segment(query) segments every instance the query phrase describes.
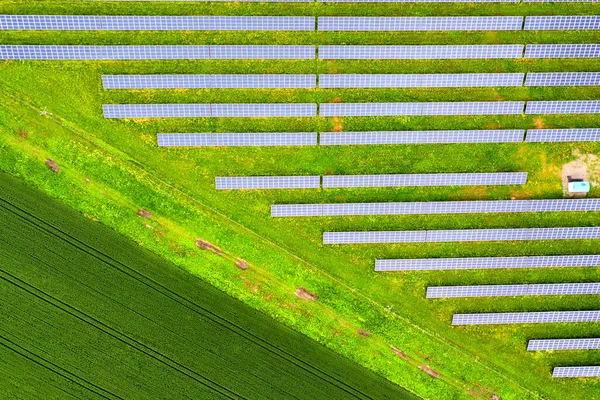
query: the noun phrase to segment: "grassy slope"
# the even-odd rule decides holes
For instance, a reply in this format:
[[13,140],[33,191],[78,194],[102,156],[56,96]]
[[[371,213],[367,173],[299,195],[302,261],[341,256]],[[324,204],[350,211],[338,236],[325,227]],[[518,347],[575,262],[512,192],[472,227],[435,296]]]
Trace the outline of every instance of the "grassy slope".
[[[2,372],[10,376],[5,382],[25,382],[30,378],[26,370],[36,368],[34,360],[40,358],[56,372],[55,377],[44,377],[31,387],[39,390],[34,398],[51,391],[44,387],[54,380],[71,378],[90,391],[89,398],[108,393],[108,397],[131,398],[153,397],[170,398],[218,398],[224,395],[240,398],[413,398],[394,385],[297,333],[286,328],[159,258],[109,229],[94,223],[21,183],[3,172],[0,176],[0,213],[3,223],[0,228],[1,290],[5,305],[2,309],[2,358],[18,358],[18,368],[3,368]],[[2,384],[4,396],[25,395],[21,391]],[[224,261],[218,259],[212,266],[221,268]],[[115,373],[123,379],[114,379]]]
[[[93,175],[93,183],[116,190],[110,197],[126,196],[130,210],[141,205],[197,233],[248,259],[270,275],[260,278],[257,293],[245,293],[234,283],[220,281],[228,277],[201,268],[157,244],[130,221],[133,214],[101,209],[99,198],[77,205],[176,261],[249,302],[402,383],[413,382],[413,390],[432,397],[445,397],[444,385],[429,385],[430,378],[417,378],[397,364],[388,365],[350,329],[339,337],[335,326],[324,317],[320,323],[257,300],[272,295],[283,295],[295,285],[312,285],[325,305],[419,360],[428,362],[472,389],[480,384],[509,398],[522,398],[527,393],[505,381],[505,377],[549,396],[558,397],[563,390],[593,398],[593,385],[585,382],[549,383],[550,365],[599,362],[598,352],[530,355],[524,353],[525,338],[598,335],[598,328],[586,326],[499,327],[490,329],[448,327],[449,318],[454,311],[532,310],[594,308],[598,297],[479,301],[423,301],[424,286],[437,284],[585,281],[598,279],[598,270],[568,270],[513,272],[477,272],[373,275],[372,260],[376,257],[396,257],[592,253],[598,242],[443,245],[323,247],[319,242],[322,230],[592,225],[597,222],[597,214],[503,216],[487,215],[463,217],[441,216],[270,220],[267,209],[271,203],[295,202],[425,200],[502,198],[554,198],[560,196],[559,168],[577,147],[584,152],[599,152],[598,144],[526,145],[382,146],[345,148],[267,149],[156,150],[153,134],[163,131],[307,131],[331,129],[333,121],[327,119],[251,120],[247,119],[103,122],[99,106],[103,102],[198,102],[328,101],[339,96],[344,101],[399,101],[569,99],[598,98],[598,88],[419,90],[164,91],[101,92],[99,80],[100,73],[190,73],[431,72],[600,70],[599,60],[374,62],[246,62],[6,63],[1,76],[6,92],[15,94],[39,108],[46,106],[68,126],[83,129],[91,139],[160,177],[214,209],[221,212],[382,305],[391,305],[397,314],[388,316],[348,294],[334,281],[292,261],[285,255],[226,232],[232,221],[211,222],[212,214],[200,221],[154,197],[147,187],[124,183],[127,177],[100,165],[103,154],[76,146],[73,136],[51,121],[41,120],[5,94],[4,128],[11,151],[41,152],[53,155],[65,166],[65,182]],[[484,171],[529,170],[531,183],[522,188],[496,188],[481,190],[346,190],[302,192],[215,193],[212,184],[215,175]],[[561,33],[435,34],[230,34],[204,33],[83,34],[59,33],[50,35],[13,33],[1,35],[4,43],[379,43],[449,43],[590,42],[594,36],[585,32],[566,35]],[[7,4],[2,12],[113,12],[181,14],[189,13],[254,14],[310,15],[314,12],[332,15],[430,14],[437,8],[428,6],[325,7],[316,5],[272,6],[224,5],[112,5],[43,6]],[[441,118],[342,118],[343,130],[411,129],[528,128],[541,123],[548,127],[597,126],[600,118],[592,116],[546,117],[542,122],[531,116],[508,117]],[[447,15],[506,14],[588,14],[594,11],[587,5],[499,6],[479,5],[443,5]],[[7,159],[3,166],[43,185],[43,168],[23,161],[12,165]],[[415,329],[392,322],[398,317],[406,318],[443,340],[443,345]],[[46,189],[58,196],[66,196],[67,189],[54,184]],[[25,141],[13,134],[20,128],[32,133]],[[85,151],[94,152],[99,163],[84,158]],[[173,233],[173,241],[187,237],[179,231]],[[473,353],[483,362],[471,365]],[[91,189],[76,187],[87,195]],[[188,237],[180,246],[190,246]]]

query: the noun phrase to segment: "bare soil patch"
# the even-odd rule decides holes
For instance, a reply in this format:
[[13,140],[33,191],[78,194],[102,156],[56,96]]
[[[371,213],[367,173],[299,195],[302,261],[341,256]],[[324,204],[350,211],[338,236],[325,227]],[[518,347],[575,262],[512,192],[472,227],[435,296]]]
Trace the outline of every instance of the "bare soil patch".
[[423,364],[424,365],[420,365],[418,368],[432,377],[438,379],[440,378],[440,374],[432,368],[430,366]]
[[29,137],[29,133],[25,130],[21,128],[17,130],[17,134],[23,139],[27,139]]
[[197,238],[195,242],[196,246],[201,249],[210,251],[217,255],[222,256],[222,252],[218,247],[214,245],[209,242],[199,238]]
[[138,215],[145,218],[150,219],[152,218],[152,213],[142,208],[139,208],[137,212]]
[[565,196],[576,197],[581,197],[586,194],[568,193],[568,183],[570,179],[581,179],[585,181],[590,181],[597,184],[600,179],[600,158],[594,154],[583,154],[577,149],[572,153],[576,158],[575,160],[563,165],[561,175],[563,187],[563,193]]
[[365,337],[371,337],[372,335],[371,333],[362,329],[361,328],[358,332],[359,335]]
[[237,267],[243,270],[247,270],[249,267],[249,266],[248,262],[240,258],[238,258],[237,260],[236,258],[235,264]]
[[336,116],[332,118],[333,120],[334,125],[332,129],[334,133],[335,132],[343,132],[343,126],[341,118]]
[[408,355],[396,347],[394,346],[390,346],[390,347],[394,352],[395,354],[403,359],[407,359],[408,357]]
[[544,129],[545,127],[545,122],[542,118],[538,118],[534,120],[534,125],[536,129]]
[[56,162],[52,159],[48,158],[45,162],[45,164],[48,168],[49,169],[55,173],[59,173],[60,172],[60,168]]
[[307,290],[306,288],[301,287],[296,289],[295,294],[298,297],[305,300],[314,301],[318,300],[319,296]]

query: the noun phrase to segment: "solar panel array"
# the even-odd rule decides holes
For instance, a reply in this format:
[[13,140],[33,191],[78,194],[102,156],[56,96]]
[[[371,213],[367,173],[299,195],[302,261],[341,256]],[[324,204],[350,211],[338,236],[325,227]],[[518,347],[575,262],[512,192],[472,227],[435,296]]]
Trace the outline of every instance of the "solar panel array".
[[563,72],[561,73],[528,73],[525,82],[525,86],[596,86],[600,85],[600,72]]
[[528,101],[525,111],[525,114],[589,114],[600,113],[600,100],[586,100],[582,101]]
[[480,59],[503,58],[522,58],[524,45],[438,45],[422,46],[418,45],[404,46],[388,46],[374,45],[370,46],[334,45],[324,45],[319,47],[319,59]]
[[[455,2],[459,3],[463,2],[484,3],[498,3],[511,2],[513,3],[521,1],[519,0],[318,0],[318,2],[351,3],[364,3],[362,2],[371,3],[430,3],[451,3]],[[556,0],[559,1],[580,1],[578,0]],[[550,1],[548,0],[539,0],[542,1]],[[588,0],[591,1],[599,1],[597,0]],[[532,1],[530,0],[524,0],[527,1]]]
[[552,351],[575,350],[581,350],[600,349],[600,338],[582,338],[580,339],[557,339],[535,340],[529,340],[527,351]]
[[600,44],[527,44],[525,51],[524,58],[595,58],[600,57]]
[[438,131],[384,131],[362,132],[325,132],[320,134],[320,145],[372,145],[395,144],[421,144],[444,143],[497,143],[522,142],[525,134],[525,130],[493,130],[447,131],[442,130]]
[[425,243],[448,242],[495,241],[555,240],[578,239],[600,239],[600,227],[572,227],[562,228],[528,228],[506,229],[483,229],[461,230],[440,230],[398,231],[338,232],[325,232],[323,238],[323,244],[349,244],[372,243]]
[[454,314],[452,322],[452,325],[478,325],[501,324],[515,324],[538,323],[557,323],[596,322],[600,321],[600,311],[593,310],[591,311],[561,311],[539,312],[498,313],[464,314]]
[[503,102],[448,102],[426,103],[324,103],[320,105],[320,116],[418,116],[441,115],[519,115],[523,113],[525,103],[516,101],[505,101]]
[[312,117],[316,116],[316,104],[299,103],[295,104],[289,103],[277,103],[267,104],[264,103],[260,104],[117,104],[103,105],[104,118],[161,118],[184,117]]
[[217,30],[275,31],[313,31],[315,26],[315,17],[261,16],[91,16],[69,15],[0,15],[0,30],[141,30],[200,30],[204,31]]
[[402,215],[425,214],[457,214],[480,213],[511,213],[534,212],[600,211],[600,199],[561,199],[557,200],[511,200],[489,201],[461,201],[439,202],[399,202],[377,203],[346,203],[324,204],[302,204],[272,205],[271,210],[272,217],[321,216],[346,216],[369,215]]
[[431,298],[488,297],[529,296],[554,295],[585,295],[600,294],[600,283],[564,283],[562,284],[532,284],[510,285],[490,285],[468,286],[446,286],[428,287],[426,297]]
[[552,378],[565,378],[588,377],[600,377],[600,366],[578,366],[576,367],[554,367]]
[[279,176],[275,177],[271,176],[262,177],[219,177],[215,178],[215,185],[217,190],[246,189],[312,189],[320,187],[320,176]]
[[183,147],[181,146],[194,147],[227,146],[233,147],[248,146],[304,146],[317,144],[317,133],[215,133],[195,134],[157,134],[158,146],[165,147]]
[[384,259],[376,260],[375,265],[375,271],[403,271],[426,270],[457,270],[480,269],[510,269],[533,268],[570,267],[587,267],[600,266],[600,255],[562,255],[560,256],[533,256],[511,257],[482,257],[460,258],[436,258],[414,259]]
[[600,29],[600,16],[594,16],[527,16],[525,20],[524,30],[595,30]]
[[316,75],[271,74],[267,75],[255,74],[257,75],[240,74],[238,75],[103,75],[102,80],[104,89],[165,89],[188,88],[192,89],[217,88],[316,88]]
[[324,88],[421,88],[446,87],[497,87],[522,86],[525,73],[474,73],[472,74],[323,74],[319,76],[319,87]]
[[533,129],[527,131],[526,142],[564,142],[587,141],[600,141],[600,128],[589,128],[585,129]]
[[181,46],[165,45],[137,46],[114,46],[32,45],[0,45],[0,59],[23,60],[138,60],[145,59],[149,60],[162,59],[315,59],[316,46],[262,46],[258,45],[244,46],[201,46],[185,45]]
[[527,180],[527,173],[517,172],[515,173],[464,173],[420,174],[397,174],[367,175],[328,175],[323,177],[323,188],[375,187],[432,186],[456,186],[479,185],[514,185],[525,184]]
[[466,31],[481,30],[488,31],[511,30],[521,30],[523,22],[523,17],[519,16],[484,16],[480,17],[318,17],[318,30],[321,31]]

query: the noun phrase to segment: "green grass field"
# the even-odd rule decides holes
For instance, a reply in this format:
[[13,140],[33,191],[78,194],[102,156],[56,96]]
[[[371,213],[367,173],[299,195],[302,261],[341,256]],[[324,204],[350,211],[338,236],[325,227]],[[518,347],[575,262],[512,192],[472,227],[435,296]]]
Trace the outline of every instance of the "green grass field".
[[[203,398],[339,398],[379,399],[416,398],[389,382],[278,323],[159,258],[109,229],[91,221],[4,173],[0,173],[0,261],[0,289],[4,304],[0,312],[3,321],[0,335],[2,390],[3,398]],[[223,261],[215,261],[212,267],[223,267]]]
[[[597,308],[599,296],[585,296],[425,301],[425,288],[430,285],[598,281],[599,268],[508,271],[475,271],[374,274],[374,258],[597,254],[599,241],[398,245],[322,246],[322,231],[578,226],[597,226],[599,213],[502,214],[285,219],[270,219],[269,206],[275,203],[457,200],[562,197],[560,167],[576,158],[573,152],[599,154],[598,143],[375,146],[219,149],[158,149],[155,138],[157,132],[257,132],[330,131],[335,125],[345,131],[366,130],[546,128],[599,126],[599,115],[445,117],[257,119],[242,118],[108,121],[102,118],[101,103],[220,102],[436,101],[600,99],[600,88],[526,88],[327,90],[188,90],[102,91],[101,74],[137,73],[402,73],[600,71],[600,60],[298,61],[3,62],[0,69],[0,168],[25,179],[56,198],[111,227],[221,289],[425,398],[488,398],[495,392],[504,399],[547,398],[598,398],[598,380],[551,380],[551,366],[599,364],[600,351],[527,354],[527,338],[586,337],[600,334],[598,324],[575,324],[452,328],[449,323],[454,312],[573,310]],[[1,44],[377,44],[598,43],[597,31],[574,32],[322,33],[114,32],[0,32]],[[235,15],[579,15],[600,13],[593,4],[400,5],[236,4],[111,3],[66,1],[0,2],[0,13],[86,14]],[[491,172],[496,171],[529,171],[529,184],[519,187],[223,192],[214,191],[214,176],[462,172]],[[229,261],[222,269],[213,266],[223,259],[197,250],[193,240],[199,236],[221,247]],[[300,301],[292,293],[301,285],[321,296],[314,304]],[[242,278],[232,260],[239,256],[253,265]],[[54,157],[63,170],[55,176],[42,164],[47,157]],[[426,363],[442,375],[436,380],[417,368]],[[135,214],[140,206],[153,212],[153,221],[145,221]],[[408,355],[407,360],[394,355],[393,345]],[[46,106],[52,117],[41,117],[38,112]],[[368,338],[357,335],[360,328],[373,334]],[[595,186],[590,196],[598,198],[600,191]]]

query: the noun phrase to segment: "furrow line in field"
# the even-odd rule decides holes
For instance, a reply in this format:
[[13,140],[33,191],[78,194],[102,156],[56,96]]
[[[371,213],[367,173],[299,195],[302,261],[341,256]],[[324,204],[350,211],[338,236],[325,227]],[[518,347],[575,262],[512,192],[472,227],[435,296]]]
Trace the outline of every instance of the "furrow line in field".
[[[93,248],[76,238],[64,232],[34,215],[3,199],[0,200],[9,206],[0,205],[0,206],[26,220],[33,225],[55,236],[97,259],[116,269],[143,284],[159,292],[168,298],[187,308],[195,313],[199,314],[226,329],[252,342],[263,349],[293,364],[314,376],[318,377],[329,383],[335,385],[353,397],[371,399],[368,395],[352,387],[335,377],[328,374],[288,352],[276,346],[205,308],[182,296],[132,268]],[[19,211],[12,210],[8,207],[13,207]],[[34,224],[29,218],[36,219]],[[43,228],[42,224],[50,228]]]
[[133,348],[151,358],[194,380],[225,397],[231,399],[244,399],[244,397],[213,381],[203,376],[197,372],[140,342],[118,331],[98,320],[78,310],[56,298],[32,286],[13,275],[1,269],[0,270],[0,278],[14,285],[33,296],[88,324],[119,341]]
[[34,363],[41,366],[87,390],[105,399],[117,399],[126,400],[121,397],[80,377],[42,357],[41,356],[30,351],[16,343],[5,337],[0,334],[0,345],[11,351],[16,353]]

